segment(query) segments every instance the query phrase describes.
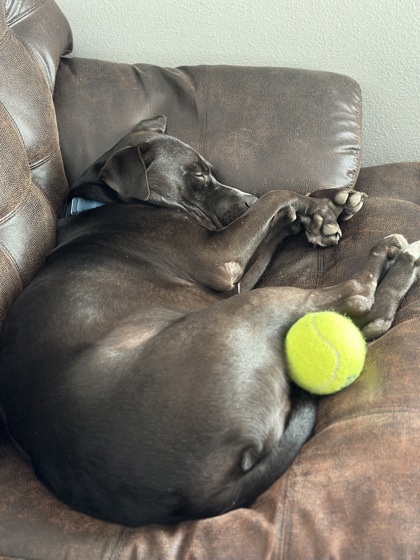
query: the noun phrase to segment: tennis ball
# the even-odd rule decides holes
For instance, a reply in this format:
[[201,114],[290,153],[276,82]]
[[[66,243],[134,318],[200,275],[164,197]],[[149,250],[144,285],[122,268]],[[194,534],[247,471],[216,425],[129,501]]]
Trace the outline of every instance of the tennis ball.
[[358,378],[363,368],[366,352],[366,343],[360,331],[350,319],[337,313],[328,311],[307,314],[292,325],[285,338],[285,348],[290,378],[299,386],[307,391],[317,395],[325,395],[334,393],[346,387]]

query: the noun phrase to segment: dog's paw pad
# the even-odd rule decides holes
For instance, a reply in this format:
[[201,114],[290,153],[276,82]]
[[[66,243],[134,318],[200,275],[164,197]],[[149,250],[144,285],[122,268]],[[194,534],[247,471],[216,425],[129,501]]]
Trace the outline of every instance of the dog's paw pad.
[[351,219],[362,207],[367,196],[365,193],[353,190],[349,190],[346,194],[347,194],[347,198],[344,204],[338,204],[338,206],[341,206],[340,220],[345,221]]
[[339,229],[338,225],[330,224],[326,224],[322,227],[322,231],[323,235],[328,236],[334,236],[338,234],[340,227]]
[[339,206],[343,206],[346,204],[350,197],[349,196],[349,192],[346,190],[340,190],[333,198],[333,203]]
[[341,229],[337,223],[331,223],[325,222],[323,217],[319,214],[315,214],[310,217],[306,216],[301,220],[306,229],[305,233],[309,242],[320,247],[325,247],[337,245],[342,235]]
[[318,190],[308,195],[313,198],[322,199],[326,200],[328,206],[334,213],[336,217],[343,221],[349,220],[351,218],[361,209],[367,196],[365,193],[352,189],[349,187],[337,187],[339,188],[334,188]]
[[347,203],[349,207],[353,208],[357,208],[364,199],[363,193],[356,191],[348,196]]

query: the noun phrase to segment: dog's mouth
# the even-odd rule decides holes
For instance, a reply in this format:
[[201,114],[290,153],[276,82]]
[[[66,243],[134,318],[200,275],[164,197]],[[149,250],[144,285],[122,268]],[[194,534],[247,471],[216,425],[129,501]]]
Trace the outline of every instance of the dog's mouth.
[[210,216],[203,211],[200,207],[191,204],[183,207],[188,214],[194,221],[200,225],[209,229],[216,230],[223,229],[224,225],[216,215]]
[[210,214],[206,212],[199,206],[190,201],[186,205],[185,202],[182,206],[185,210],[195,222],[204,227],[214,230],[220,230],[227,226],[244,214],[257,199],[257,198],[250,195],[253,200],[251,201],[244,201],[242,205],[232,203],[226,207],[221,215],[218,215],[214,212]]
[[225,224],[214,214],[210,215],[207,213],[199,206],[190,201],[169,201],[160,194],[152,190],[151,189],[147,203],[160,207],[166,208],[170,208],[185,212],[195,223],[212,230],[218,230],[223,228]]

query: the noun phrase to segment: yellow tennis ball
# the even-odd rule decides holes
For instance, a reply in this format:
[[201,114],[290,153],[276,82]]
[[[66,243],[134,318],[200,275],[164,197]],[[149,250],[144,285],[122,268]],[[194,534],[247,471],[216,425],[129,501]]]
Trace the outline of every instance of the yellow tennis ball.
[[290,377],[297,385],[311,393],[319,395],[325,395],[334,393],[346,387],[358,378],[363,368],[366,354],[366,343],[360,331],[350,319],[337,313],[328,311],[307,314],[297,321],[288,332],[285,339],[285,348]]

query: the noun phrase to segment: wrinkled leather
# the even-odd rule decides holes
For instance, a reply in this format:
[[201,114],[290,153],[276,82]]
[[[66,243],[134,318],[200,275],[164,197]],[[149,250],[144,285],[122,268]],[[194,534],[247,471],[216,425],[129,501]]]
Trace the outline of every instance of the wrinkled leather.
[[12,33],[21,40],[34,56],[40,69],[44,75],[48,83],[50,91],[53,93],[57,69],[61,56],[71,52],[73,43],[71,30],[66,19],[55,2],[50,0],[4,0],[5,12],[7,24]]
[[[300,236],[286,240],[259,285],[325,286],[341,281],[359,269],[370,246],[387,233],[402,232],[411,242],[419,238],[420,163],[405,163],[359,169],[361,101],[359,88],[352,80],[335,74],[271,68],[197,67],[170,69],[78,59],[63,59],[55,76],[60,54],[71,49],[71,32],[65,19],[53,1],[6,1],[0,5],[0,308],[4,311],[35,272],[54,241],[54,226],[66,189],[51,93],[53,86],[65,169],[70,181],[141,118],[161,112],[169,116],[169,132],[192,144],[214,164],[220,180],[259,194],[277,185],[305,192],[319,186],[354,185],[369,195],[363,210],[343,226],[343,239],[337,247],[314,249]],[[0,559],[78,560],[269,559],[417,559],[420,542],[418,518],[419,456],[418,374],[419,370],[420,287],[418,283],[404,300],[391,331],[369,346],[366,368],[359,380],[345,391],[320,400],[315,432],[287,473],[248,509],[240,509],[219,517],[167,527],[152,526],[136,530],[97,521],[73,511],[53,497],[36,479],[31,469],[0,428]],[[49,21],[47,30],[39,21]]]

